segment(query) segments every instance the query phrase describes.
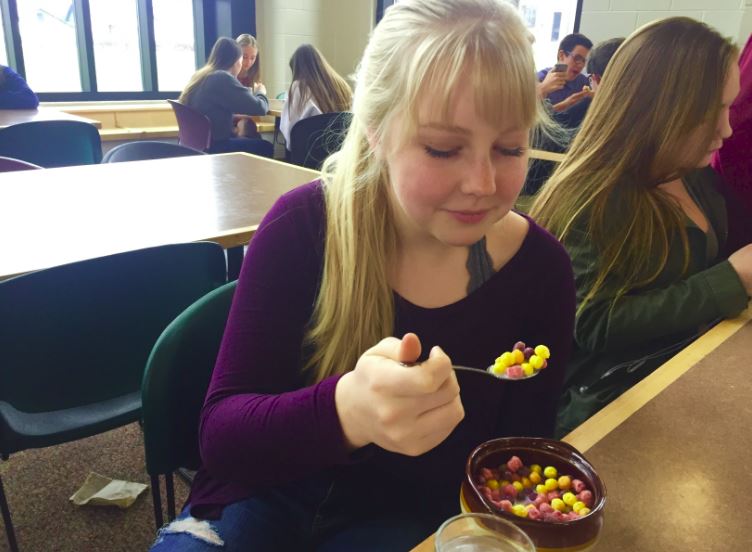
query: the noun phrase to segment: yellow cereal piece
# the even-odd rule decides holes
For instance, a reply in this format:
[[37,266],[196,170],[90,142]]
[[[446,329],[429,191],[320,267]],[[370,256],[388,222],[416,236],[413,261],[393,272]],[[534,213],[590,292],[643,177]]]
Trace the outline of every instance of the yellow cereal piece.
[[562,499],[564,503],[568,506],[573,506],[576,501],[577,503],[577,498],[575,494],[571,492],[567,492],[563,494]]
[[511,352],[513,359],[513,365],[518,364],[522,364],[525,360],[524,354],[523,351],[519,350],[518,348]]
[[525,506],[528,511],[535,509],[537,510],[537,508],[534,504],[530,503],[532,504],[528,504]]
[[542,473],[542,468],[540,465],[536,464],[532,464],[530,467],[531,472],[534,472],[540,474]]
[[523,489],[524,488],[522,483],[519,481],[515,481],[512,483],[513,487],[518,491],[516,492],[521,492]]
[[502,480],[500,483],[500,487],[502,487],[502,488],[510,484],[511,483],[507,480]]
[[586,509],[586,505],[581,501],[577,501],[572,505],[572,509],[579,514],[581,514],[580,513],[582,509]]
[[558,481],[559,489],[563,490],[567,490],[571,488],[572,483],[571,481],[571,477],[565,475],[560,477],[559,476]]
[[532,367],[536,370],[537,370],[541,369],[544,363],[544,359],[541,357],[537,355],[532,355],[528,360],[528,361]]
[[524,518],[528,516],[528,511],[524,506],[520,504],[517,504],[512,507],[512,513],[518,516],[518,517],[522,517]]
[[577,512],[579,516],[584,516],[590,513],[591,510],[589,508],[585,507],[583,507]]
[[543,471],[543,475],[547,478],[557,478],[558,474],[558,473],[555,467],[551,466],[547,466]]
[[544,345],[539,345],[535,347],[534,351],[536,355],[544,359],[549,359],[550,357],[550,351],[548,347]]
[[536,485],[540,483],[541,483],[542,479],[540,473],[532,471],[529,476],[530,482]]
[[545,485],[543,484],[540,484],[536,485],[535,489],[538,494],[545,494],[548,492]]
[[526,477],[523,477],[521,480],[522,486],[525,488],[530,488],[534,485],[533,484],[530,478]]
[[494,490],[498,489],[500,485],[498,481],[494,479],[489,479],[491,480],[486,481],[486,486],[491,489]]
[[546,480],[544,484],[547,491],[554,491],[558,489],[558,482],[555,478],[550,478]]
[[566,509],[566,506],[562,499],[556,498],[551,501],[551,507],[555,510],[562,512]]
[[496,363],[493,367],[491,372],[495,375],[503,375],[506,371],[507,367],[502,364],[498,363]]
[[524,363],[521,365],[524,375],[530,377],[528,376],[532,376],[535,372],[535,370],[533,366],[529,363]]
[[504,367],[508,367],[512,365],[513,363],[513,358],[511,353],[509,352],[504,352],[501,356],[496,359],[497,363],[501,363]]

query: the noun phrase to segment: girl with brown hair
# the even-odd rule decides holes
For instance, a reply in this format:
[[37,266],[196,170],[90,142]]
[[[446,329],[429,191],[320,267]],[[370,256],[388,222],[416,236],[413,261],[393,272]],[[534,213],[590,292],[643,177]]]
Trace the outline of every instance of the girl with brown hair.
[[686,339],[719,318],[737,315],[747,305],[752,289],[752,246],[748,245],[725,259],[720,253],[727,234],[726,206],[714,186],[716,176],[708,166],[711,156],[731,133],[728,109],[740,89],[736,46],[705,24],[689,18],[678,17],[651,23],[634,32],[615,53],[580,131],[566,157],[535,200],[530,216],[560,238],[572,257],[578,292],[578,309],[574,336],[578,352],[568,368],[559,419],[560,434],[574,427],[664,361]]

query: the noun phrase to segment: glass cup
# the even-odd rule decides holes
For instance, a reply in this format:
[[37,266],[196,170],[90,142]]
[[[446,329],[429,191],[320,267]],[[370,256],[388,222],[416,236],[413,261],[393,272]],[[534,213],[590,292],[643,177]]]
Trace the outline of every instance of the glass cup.
[[472,513],[458,515],[447,520],[439,527],[435,537],[435,552],[536,552],[536,549],[529,537],[520,529],[510,522],[490,514]]

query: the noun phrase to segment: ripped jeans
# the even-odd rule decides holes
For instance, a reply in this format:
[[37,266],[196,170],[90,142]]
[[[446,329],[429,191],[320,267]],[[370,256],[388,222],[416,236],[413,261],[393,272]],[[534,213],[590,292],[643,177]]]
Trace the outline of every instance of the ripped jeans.
[[162,528],[151,552],[228,552],[251,551],[270,552],[305,551],[328,552],[391,552],[408,551],[432,534],[445,519],[458,513],[458,501],[438,507],[436,503],[407,506],[401,497],[392,496],[389,503],[375,507],[370,490],[352,489],[350,485],[338,485],[326,478],[320,478],[271,489],[259,495],[226,506],[219,520],[198,520],[190,516],[186,507],[176,520]]

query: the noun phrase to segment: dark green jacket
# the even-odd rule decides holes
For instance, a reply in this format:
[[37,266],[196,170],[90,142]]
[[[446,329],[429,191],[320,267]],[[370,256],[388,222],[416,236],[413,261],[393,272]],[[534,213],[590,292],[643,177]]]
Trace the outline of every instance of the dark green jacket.
[[[683,249],[678,236],[672,244],[667,264],[658,279],[648,287],[628,293],[612,306],[613,290],[620,286],[615,278],[578,314],[575,327],[575,351],[567,372],[559,414],[559,434],[566,433],[656,368],[717,319],[735,316],[747,306],[748,296],[738,276],[728,261],[717,254],[711,259],[707,254],[708,236],[687,218],[687,232],[690,254],[688,270],[683,272]],[[724,199],[716,190],[715,181],[717,177],[711,168],[695,170],[684,178],[685,185],[712,226],[718,239],[718,251],[722,250],[727,237],[727,217]],[[575,231],[563,242],[573,262],[579,307],[598,269],[598,254],[584,231]],[[619,216],[618,204],[614,203],[614,217]]]

